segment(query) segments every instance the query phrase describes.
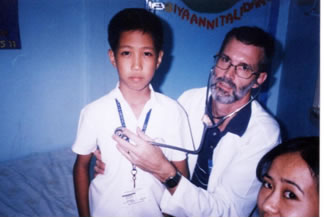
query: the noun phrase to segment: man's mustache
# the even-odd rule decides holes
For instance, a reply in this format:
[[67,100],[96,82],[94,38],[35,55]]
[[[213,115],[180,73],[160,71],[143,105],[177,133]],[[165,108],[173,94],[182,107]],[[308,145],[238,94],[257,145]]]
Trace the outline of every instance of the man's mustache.
[[232,89],[236,90],[236,86],[233,82],[233,81],[227,78],[223,77],[219,77],[215,78],[213,82],[210,86],[210,88],[212,88],[216,87],[216,85],[220,82],[222,82],[228,84]]

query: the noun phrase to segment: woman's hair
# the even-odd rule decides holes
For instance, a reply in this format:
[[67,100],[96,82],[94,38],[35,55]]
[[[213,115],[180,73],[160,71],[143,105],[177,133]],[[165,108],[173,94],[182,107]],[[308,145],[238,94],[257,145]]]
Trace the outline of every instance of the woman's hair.
[[307,164],[310,170],[312,175],[316,180],[319,186],[319,137],[314,136],[312,137],[304,137],[288,140],[282,143],[275,147],[263,156],[261,160],[259,161],[256,172],[259,181],[263,181],[263,177],[268,171],[274,159],[281,155],[289,153],[298,152]]

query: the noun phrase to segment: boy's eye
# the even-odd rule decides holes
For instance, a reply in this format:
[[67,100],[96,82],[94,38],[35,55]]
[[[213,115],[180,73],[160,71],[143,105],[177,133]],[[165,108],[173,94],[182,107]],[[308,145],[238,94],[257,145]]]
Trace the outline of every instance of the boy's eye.
[[124,56],[130,55],[130,52],[128,51],[123,51],[122,50],[121,55]]
[[293,192],[289,191],[285,191],[284,193],[284,197],[288,199],[297,199],[297,197]]
[[144,52],[144,55],[147,56],[153,56],[153,53],[151,52]]

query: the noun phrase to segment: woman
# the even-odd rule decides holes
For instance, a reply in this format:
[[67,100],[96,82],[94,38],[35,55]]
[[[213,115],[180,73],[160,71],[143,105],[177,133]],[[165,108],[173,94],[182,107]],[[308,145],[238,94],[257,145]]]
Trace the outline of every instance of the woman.
[[299,216],[310,217],[319,216],[319,137],[305,137],[303,138],[298,138],[287,141],[275,147],[261,159],[257,167],[257,178],[262,182],[262,186],[259,192],[257,204],[260,216],[282,216],[286,217],[291,216]]

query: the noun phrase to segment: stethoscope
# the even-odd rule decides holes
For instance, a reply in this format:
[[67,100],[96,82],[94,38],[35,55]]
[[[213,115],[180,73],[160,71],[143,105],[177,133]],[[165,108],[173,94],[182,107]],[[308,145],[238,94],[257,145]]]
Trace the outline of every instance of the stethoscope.
[[[176,150],[190,154],[197,154],[199,153],[201,149],[208,129],[218,127],[227,119],[233,116],[244,108],[254,100],[255,100],[259,93],[261,89],[260,85],[255,95],[251,97],[249,101],[243,105],[232,112],[224,116],[218,117],[213,117],[212,113],[209,106],[212,102],[212,98],[211,98],[209,90],[211,86],[210,83],[211,78],[214,71],[214,67],[212,67],[208,78],[205,103],[205,113],[208,117],[209,119],[212,123],[212,125],[208,124],[207,123],[203,121],[204,129],[203,127],[203,132],[199,147],[196,150],[196,148],[193,141],[193,146],[194,150],[191,150],[180,147],[175,146],[157,142],[153,141],[146,141],[152,145],[167,148]],[[123,139],[127,141],[129,141],[129,137],[126,136],[123,132],[123,127],[117,127],[114,133],[115,134]],[[218,118],[218,122],[214,123],[214,118]]]

